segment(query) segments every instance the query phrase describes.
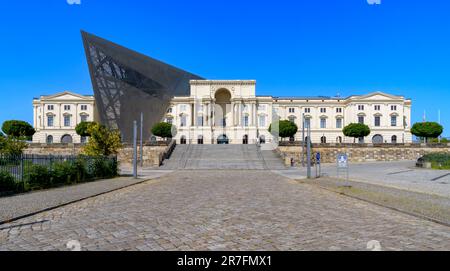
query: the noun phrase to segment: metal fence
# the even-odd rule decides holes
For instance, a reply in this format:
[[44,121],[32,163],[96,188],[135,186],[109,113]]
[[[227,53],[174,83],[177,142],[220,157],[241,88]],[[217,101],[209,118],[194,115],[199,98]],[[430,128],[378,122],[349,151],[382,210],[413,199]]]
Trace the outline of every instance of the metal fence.
[[99,159],[117,163],[117,157],[100,157],[78,156],[73,155],[65,156],[41,155],[32,155],[24,154],[19,156],[15,156],[0,154],[0,172],[6,172],[10,174],[15,178],[17,182],[24,182],[27,172],[29,172],[30,168],[36,165],[44,166],[50,169],[52,169],[54,165],[65,162],[70,162],[74,163],[80,159],[83,159],[89,169],[89,166]]

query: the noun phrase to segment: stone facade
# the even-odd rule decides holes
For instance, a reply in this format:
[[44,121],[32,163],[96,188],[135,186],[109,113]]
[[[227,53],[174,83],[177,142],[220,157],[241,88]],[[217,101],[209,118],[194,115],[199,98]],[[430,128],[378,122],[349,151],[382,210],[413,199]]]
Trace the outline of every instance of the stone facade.
[[87,139],[83,138],[76,134],[75,128],[80,122],[87,121],[94,121],[95,109],[95,104],[94,97],[89,95],[81,95],[66,91],[55,95],[43,96],[33,99],[33,122],[36,132],[33,138],[33,143],[81,143]]
[[[24,152],[25,154],[44,155],[76,155],[81,154],[83,145],[79,144],[30,144],[28,148]],[[172,149],[174,142],[170,144],[163,143],[154,145],[144,145],[143,150],[143,161],[144,159],[143,167],[159,167],[163,161],[167,154]],[[126,145],[118,152],[118,159],[119,163],[123,166],[132,166],[133,150],[131,145]]]
[[253,144],[257,142],[270,143],[274,141],[268,130],[271,123],[280,119],[289,120],[297,124],[299,131],[291,140],[302,140],[302,126],[311,127],[311,139],[313,143],[351,143],[354,139],[345,137],[342,130],[345,126],[351,123],[365,123],[371,128],[371,135],[359,141],[367,143],[412,143],[411,124],[411,111],[412,101],[404,97],[378,92],[371,93],[366,95],[355,95],[348,97],[290,97],[256,96],[256,81],[250,80],[191,80],[190,96],[181,96],[173,98],[164,120],[176,126],[178,132],[174,137],[177,142],[183,144],[219,144],[223,143],[236,144]]
[[[396,145],[388,144],[377,145],[365,144],[313,144],[312,152],[315,153],[320,152],[321,154],[322,163],[336,163],[337,155],[340,153],[344,153],[348,154],[350,162],[365,162],[388,161],[416,160],[422,156],[429,153],[450,153],[450,144],[435,144],[431,145],[417,144],[400,144]],[[278,146],[277,151],[285,161],[286,165],[290,164],[291,159],[294,159],[295,164],[297,165],[301,164],[301,158],[302,150],[301,146]]]

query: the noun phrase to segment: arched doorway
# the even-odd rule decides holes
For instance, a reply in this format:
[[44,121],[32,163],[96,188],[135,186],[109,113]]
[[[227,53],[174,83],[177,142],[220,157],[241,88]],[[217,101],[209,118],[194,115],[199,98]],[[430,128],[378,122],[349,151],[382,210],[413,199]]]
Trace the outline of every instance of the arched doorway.
[[204,144],[204,138],[201,134],[198,138],[198,140],[197,144],[202,145]]
[[217,144],[229,144],[229,140],[227,136],[224,134],[222,135],[220,135],[217,140]]
[[372,142],[374,144],[382,144],[383,142],[383,136],[378,134],[374,136],[373,135]]
[[395,135],[393,135],[391,139],[392,144],[397,144],[398,140],[397,136]]
[[232,96],[230,91],[224,88],[218,90],[215,94],[215,112],[214,116],[215,120],[215,126],[223,127],[227,127],[231,122],[232,125],[232,121],[227,121],[227,116],[231,111],[231,100]]
[[326,144],[327,142],[327,138],[324,136],[322,136],[321,139],[321,144]]
[[266,142],[265,136],[263,135],[261,135],[259,139],[260,144],[265,144]]
[[182,145],[186,145],[187,143],[187,141],[186,136],[182,136],[180,140],[180,144]]
[[69,144],[73,143],[73,139],[71,135],[65,134],[67,135],[63,135],[61,139],[61,143],[65,144]]
[[248,136],[249,135],[244,135],[243,140],[243,144],[246,145],[249,143]]

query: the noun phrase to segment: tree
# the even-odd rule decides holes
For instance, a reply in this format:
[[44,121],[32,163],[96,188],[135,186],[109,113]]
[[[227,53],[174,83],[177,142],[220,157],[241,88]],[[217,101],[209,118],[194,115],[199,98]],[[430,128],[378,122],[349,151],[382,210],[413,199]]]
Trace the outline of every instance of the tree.
[[22,154],[24,149],[25,150],[28,146],[26,142],[26,138],[22,137],[15,137],[10,136],[6,137],[0,137],[0,153],[3,154],[15,156],[18,156]]
[[2,126],[2,129],[5,134],[9,136],[16,137],[26,137],[27,139],[31,139],[31,138],[35,133],[36,132],[34,128],[28,123],[24,121],[15,120],[11,120],[9,121],[5,121]]
[[284,120],[276,122],[275,122],[271,124],[268,131],[274,135],[278,132],[279,137],[284,138],[291,137],[295,135],[298,131],[298,126],[294,123],[288,120]]
[[120,132],[116,130],[112,130],[103,125],[97,123],[93,123],[88,127],[87,131],[91,136],[89,141],[83,150],[83,153],[90,156],[107,156],[115,154],[122,148],[121,137]]
[[368,136],[371,132],[370,128],[367,125],[359,123],[352,123],[348,125],[343,129],[343,132],[345,136],[354,138],[354,140],[355,142],[357,138],[362,138]]
[[162,122],[154,125],[151,131],[153,135],[163,138],[173,138],[174,135],[176,135],[175,128],[172,124]]
[[78,124],[75,129],[77,134],[80,136],[85,137],[89,137],[91,136],[88,131],[88,129],[91,124],[93,124],[93,122],[82,122]]
[[444,130],[443,126],[438,123],[434,122],[422,122],[420,123],[415,123],[412,128],[411,131],[412,134],[418,137],[427,139],[432,138],[437,138],[442,135],[442,134]]

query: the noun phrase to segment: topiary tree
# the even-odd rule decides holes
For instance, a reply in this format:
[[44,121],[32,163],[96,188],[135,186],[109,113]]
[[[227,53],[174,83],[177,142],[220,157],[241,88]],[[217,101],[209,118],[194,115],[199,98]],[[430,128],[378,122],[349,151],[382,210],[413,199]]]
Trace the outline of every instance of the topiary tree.
[[163,122],[155,124],[152,128],[151,133],[156,136],[163,138],[174,138],[172,137],[176,135],[175,127],[171,124]]
[[83,150],[83,153],[90,156],[109,156],[117,153],[122,148],[121,137],[120,132],[116,130],[112,130],[103,125],[96,123],[92,123],[88,128],[88,132],[91,136],[89,141]]
[[425,142],[427,142],[429,138],[437,138],[442,135],[442,134],[444,130],[443,126],[438,123],[434,122],[422,122],[420,123],[415,123],[412,128],[411,133],[416,136],[421,138],[425,138]]
[[88,129],[91,124],[93,124],[93,122],[82,122],[78,124],[75,129],[77,134],[80,136],[85,137],[89,137],[91,136],[88,131]]
[[31,139],[31,138],[35,133],[36,132],[34,128],[28,123],[24,121],[16,120],[11,120],[9,121],[5,121],[2,126],[2,129],[5,134],[9,136],[16,137],[26,137],[27,139]]
[[352,123],[343,128],[343,132],[345,136],[354,138],[354,143],[358,137],[359,138],[360,138],[368,136],[371,132],[370,128],[367,125],[359,123]]
[[284,120],[272,123],[269,127],[269,132],[275,136],[278,131],[278,136],[281,138],[285,138],[294,136],[298,131],[298,126],[294,123],[288,120]]

